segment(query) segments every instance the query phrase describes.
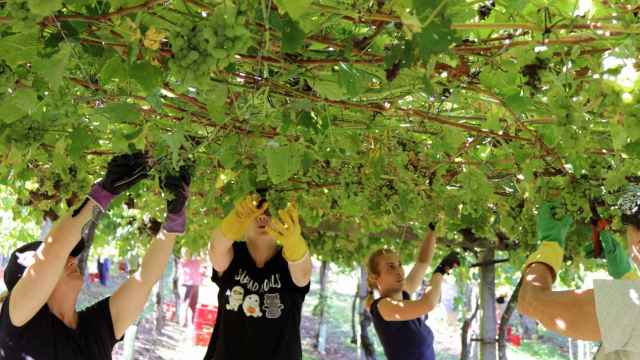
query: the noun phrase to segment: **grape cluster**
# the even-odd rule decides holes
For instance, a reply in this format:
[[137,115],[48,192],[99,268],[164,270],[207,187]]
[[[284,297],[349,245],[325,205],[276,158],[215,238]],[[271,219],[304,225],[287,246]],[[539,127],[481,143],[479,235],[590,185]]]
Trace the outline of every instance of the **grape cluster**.
[[491,14],[493,10],[495,7],[495,0],[491,0],[484,4],[481,4],[478,9],[478,15],[480,20],[484,20],[488,18]]
[[251,44],[251,33],[244,27],[247,18],[242,9],[231,5],[219,7],[214,13],[195,22],[191,21],[183,23],[178,31],[171,34],[171,46],[175,55],[170,64],[177,74],[182,74],[184,83],[206,88],[210,73],[224,68],[234,61],[234,56],[247,50]]

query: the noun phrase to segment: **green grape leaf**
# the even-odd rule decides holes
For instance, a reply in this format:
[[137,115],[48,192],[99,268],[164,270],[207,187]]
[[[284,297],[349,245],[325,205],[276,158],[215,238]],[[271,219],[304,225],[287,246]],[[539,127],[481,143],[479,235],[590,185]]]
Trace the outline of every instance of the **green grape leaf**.
[[39,103],[38,101],[36,92],[30,89],[22,89],[10,96],[6,96],[4,99],[0,100],[0,119],[6,123],[11,123],[33,112],[37,107]]
[[84,156],[84,151],[90,148],[93,144],[95,140],[89,133],[86,128],[82,127],[76,127],[73,131],[70,136],[71,140],[71,144],[69,146],[69,156],[76,161]]
[[350,65],[345,63],[340,63],[339,68],[341,69],[338,73],[338,83],[347,95],[351,97],[356,97],[367,91],[369,83],[369,77],[365,73]]
[[110,119],[117,122],[128,123],[135,123],[140,117],[140,111],[138,106],[134,104],[128,103],[113,103],[108,105],[101,109],[101,113],[106,116]]
[[139,5],[145,3],[145,0],[111,0],[110,3],[112,9],[115,10],[119,9],[123,7],[129,7]]
[[154,94],[162,85],[163,77],[162,70],[148,62],[142,61],[143,62],[138,62],[130,66],[129,76],[139,84],[145,92],[147,94]]
[[305,35],[304,31],[299,27],[297,23],[293,21],[290,17],[286,17],[283,22],[282,37],[282,53],[295,53],[304,45]]
[[269,176],[274,184],[277,184],[287,180],[300,170],[301,164],[301,158],[297,150],[297,147],[291,144],[283,146],[273,147],[268,147],[265,153],[267,162],[267,168]]
[[427,62],[431,55],[447,52],[449,48],[457,39],[455,32],[451,28],[451,23],[449,19],[432,22],[427,27],[422,29],[422,31],[414,35],[414,40],[416,43],[420,58],[423,63],[427,63]]
[[310,9],[312,4],[312,0],[274,0],[280,11],[288,13],[291,18],[297,21]]
[[207,94],[207,110],[210,116],[215,122],[219,124],[223,124],[226,120],[226,102],[228,95],[228,87],[226,84],[214,83],[211,88]]
[[36,58],[39,50],[42,48],[39,37],[39,33],[35,31],[24,32],[0,38],[0,59],[4,60],[12,67],[22,63],[29,62]]
[[62,0],[45,0],[47,1],[39,0],[27,0],[29,7],[34,14],[41,16],[46,16],[51,15],[57,11],[62,8]]
[[50,58],[38,58],[32,62],[32,70],[37,73],[45,79],[47,80],[51,87],[55,89],[59,88],[62,84],[67,66],[72,52],[71,46],[67,44],[62,44],[60,51]]
[[101,82],[104,87],[109,84],[115,80],[123,81],[129,78],[129,73],[127,65],[124,62],[119,56],[114,56],[105,63],[100,72],[99,77]]

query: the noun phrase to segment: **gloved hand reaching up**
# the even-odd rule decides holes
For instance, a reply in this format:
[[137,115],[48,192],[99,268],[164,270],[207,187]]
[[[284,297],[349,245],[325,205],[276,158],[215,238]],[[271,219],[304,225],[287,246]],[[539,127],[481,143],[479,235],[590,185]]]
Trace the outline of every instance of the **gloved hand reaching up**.
[[443,276],[449,274],[449,272],[460,265],[461,261],[458,253],[456,252],[451,252],[441,260],[440,264],[436,268],[433,273],[439,273],[443,275]]
[[530,255],[525,265],[525,269],[531,264],[538,262],[546,264],[552,268],[554,272],[554,278],[560,269],[564,255],[565,239],[573,224],[573,220],[570,215],[566,215],[560,219],[554,218],[554,212],[557,206],[555,203],[545,203],[540,208],[537,218],[537,234],[540,244],[538,250]]
[[106,174],[100,181],[93,186],[88,196],[98,204],[102,211],[106,210],[110,202],[118,195],[134,186],[137,183],[148,176],[149,168],[148,156],[142,152],[137,152],[132,154],[125,154],[116,156],[111,159],[108,165]]
[[268,203],[264,202],[258,207],[258,203],[260,199],[256,194],[252,196],[248,196],[236,204],[234,209],[225,217],[220,225],[220,230],[226,239],[235,241],[241,239],[244,234],[249,223],[265,212],[268,207]]
[[167,203],[167,214],[164,222],[163,227],[168,233],[180,234],[184,234],[186,227],[186,205],[189,195],[189,188],[191,180],[191,169],[185,165],[179,169],[179,173],[164,176],[161,180],[161,187],[169,196]]
[[301,227],[299,221],[299,215],[295,203],[290,203],[285,210],[278,210],[278,218],[272,218],[270,226],[268,230],[271,235],[283,245],[283,257],[289,262],[296,262],[301,260],[308,252],[308,247],[304,239],[301,234]]

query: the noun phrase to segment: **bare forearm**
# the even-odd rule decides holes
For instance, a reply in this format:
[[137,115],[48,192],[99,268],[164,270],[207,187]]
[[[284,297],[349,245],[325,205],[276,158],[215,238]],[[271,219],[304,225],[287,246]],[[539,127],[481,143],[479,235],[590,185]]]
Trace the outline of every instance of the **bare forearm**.
[[435,247],[436,238],[433,231],[429,231],[421,246],[418,256],[416,260],[417,263],[424,263],[428,266],[431,262],[433,258]]
[[161,229],[150,245],[142,261],[139,271],[135,276],[140,285],[150,290],[160,278],[164,272],[174,245],[175,244],[176,234],[168,233],[163,229]]
[[424,304],[428,312],[432,311],[440,302],[441,296],[441,292],[443,277],[440,273],[434,273],[428,286],[421,300]]
[[50,231],[46,236],[35,258],[35,262],[29,267],[12,292],[12,298],[18,301],[11,301],[10,315],[14,325],[24,325],[41,308],[50,296],[58,281],[72,249],[80,240],[83,227],[87,226],[97,214],[97,207],[93,201],[89,201],[78,213],[65,215]]
[[307,253],[303,259],[297,262],[293,263],[288,263],[290,272],[293,280],[295,284],[299,287],[303,287],[309,284],[311,278],[312,268],[312,264],[311,259],[309,254]]
[[208,251],[210,260],[215,271],[222,272],[227,269],[233,257],[233,243],[234,241],[226,239],[219,228],[215,230],[209,243]]
[[416,259],[416,262],[406,279],[405,286],[405,290],[410,293],[415,292],[419,287],[431,263],[435,248],[435,236],[433,231],[429,231],[421,246]]
[[176,234],[168,233],[162,228],[150,245],[144,257],[139,270],[116,291],[110,300],[110,307],[116,339],[121,337],[127,328],[138,318],[144,307],[151,291],[153,287],[161,277],[164,272],[175,242]]
[[440,300],[442,274],[435,274],[432,278],[429,286],[423,295],[419,300],[395,300],[391,298],[386,298],[379,302],[378,308],[383,319],[387,321],[403,321],[412,320],[422,316],[434,310]]

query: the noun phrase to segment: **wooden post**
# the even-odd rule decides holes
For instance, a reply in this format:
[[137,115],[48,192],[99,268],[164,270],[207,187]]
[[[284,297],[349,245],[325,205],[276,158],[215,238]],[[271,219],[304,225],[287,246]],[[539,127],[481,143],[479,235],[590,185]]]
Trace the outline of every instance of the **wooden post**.
[[496,330],[497,325],[496,318],[496,310],[495,303],[496,299],[495,292],[495,264],[493,263],[495,252],[494,248],[485,248],[481,254],[481,262],[486,263],[481,269],[480,295],[482,312],[480,333],[481,343],[481,360],[496,360],[497,353],[496,344],[497,335]]
[[321,265],[319,277],[320,277],[319,301],[314,310],[314,315],[319,318],[319,322],[318,331],[316,335],[316,347],[319,353],[324,354],[326,353],[326,338],[327,332],[326,315],[325,317],[328,298],[326,293],[327,291],[327,285],[330,267],[329,263],[325,259]]

